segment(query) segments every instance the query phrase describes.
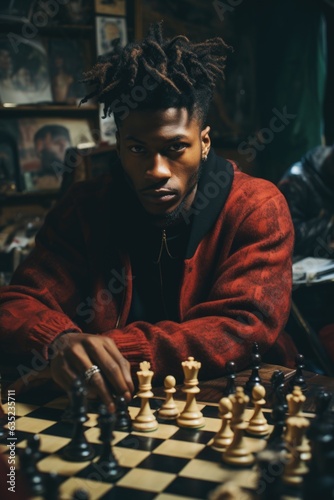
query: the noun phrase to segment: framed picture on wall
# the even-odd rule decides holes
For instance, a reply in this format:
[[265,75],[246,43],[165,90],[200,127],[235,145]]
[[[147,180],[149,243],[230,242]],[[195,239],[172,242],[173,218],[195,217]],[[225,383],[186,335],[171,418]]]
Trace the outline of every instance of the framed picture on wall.
[[102,16],[96,16],[96,26],[97,48],[97,55],[99,56],[108,54],[113,52],[113,45],[118,38],[122,46],[124,46],[127,42],[127,34],[126,19],[122,18]]
[[22,37],[18,51],[8,36],[4,35],[0,37],[0,101],[3,103],[26,104],[42,102],[51,102],[52,98],[46,50],[41,41],[37,39],[29,40]]
[[18,126],[19,133],[18,144],[20,170],[23,178],[25,191],[48,190],[52,190],[59,189],[64,171],[64,162],[66,150],[71,147],[81,147],[90,145],[94,145],[88,121],[84,119],[60,118],[34,118],[30,119],[18,119]]
[[95,0],[95,10],[96,14],[102,14],[116,16],[125,16],[126,14],[126,0]]

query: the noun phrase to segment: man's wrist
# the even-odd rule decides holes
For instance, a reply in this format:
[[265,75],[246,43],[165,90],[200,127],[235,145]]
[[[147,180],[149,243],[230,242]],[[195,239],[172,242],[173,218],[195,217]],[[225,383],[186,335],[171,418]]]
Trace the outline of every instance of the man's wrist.
[[64,336],[71,334],[77,335],[80,332],[76,332],[72,330],[65,330],[57,335],[57,337],[53,339],[53,340],[49,346],[47,351],[48,361],[51,361],[59,351],[61,347],[63,347],[65,343]]

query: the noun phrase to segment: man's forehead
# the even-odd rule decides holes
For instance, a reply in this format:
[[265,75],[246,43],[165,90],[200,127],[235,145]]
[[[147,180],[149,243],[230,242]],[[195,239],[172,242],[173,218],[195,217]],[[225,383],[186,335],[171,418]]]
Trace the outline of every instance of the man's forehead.
[[199,128],[200,122],[196,119],[195,115],[191,116],[186,108],[169,108],[164,110],[140,110],[131,112],[127,118],[122,123],[120,129],[123,133],[123,137],[127,138],[135,135],[156,134],[162,131],[164,135],[177,136],[185,135],[194,130]]

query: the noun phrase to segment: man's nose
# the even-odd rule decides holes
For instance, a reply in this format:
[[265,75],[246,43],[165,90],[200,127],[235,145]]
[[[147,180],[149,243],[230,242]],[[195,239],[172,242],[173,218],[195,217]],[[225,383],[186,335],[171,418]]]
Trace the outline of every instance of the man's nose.
[[165,179],[169,179],[171,176],[171,171],[166,157],[158,153],[150,157],[146,170],[146,177],[153,180],[157,181]]

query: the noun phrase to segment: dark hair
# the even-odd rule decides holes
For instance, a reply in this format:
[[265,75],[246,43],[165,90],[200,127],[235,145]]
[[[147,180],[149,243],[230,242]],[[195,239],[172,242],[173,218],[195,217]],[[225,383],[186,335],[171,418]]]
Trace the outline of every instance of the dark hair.
[[48,134],[50,134],[52,138],[61,137],[65,137],[70,143],[71,141],[69,131],[66,127],[59,125],[46,125],[38,129],[34,136],[34,142],[35,142],[40,139],[44,139]]
[[[104,104],[104,117],[114,114],[117,123],[128,115],[130,109],[166,109],[172,107],[186,107],[191,117],[195,110],[200,120],[204,125],[216,82],[217,77],[224,78],[224,72],[226,56],[226,49],[230,48],[222,38],[213,38],[200,43],[192,43],[184,35],[177,36],[172,39],[164,39],[162,33],[162,22],[151,25],[147,36],[139,43],[127,44],[123,49],[117,44],[113,53],[107,57],[101,58],[98,62],[90,71],[86,73],[84,82],[93,86],[93,91],[81,100],[86,103],[89,98],[96,97],[99,102]],[[122,106],[123,99],[131,96],[135,102],[129,107]],[[141,96],[136,98],[135,93],[141,90]]]

